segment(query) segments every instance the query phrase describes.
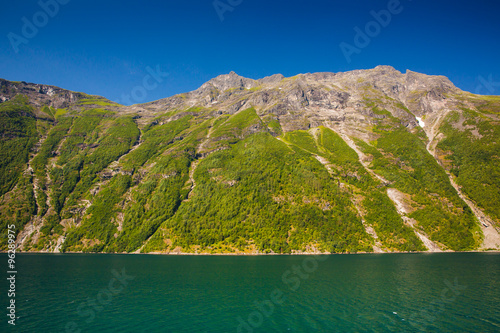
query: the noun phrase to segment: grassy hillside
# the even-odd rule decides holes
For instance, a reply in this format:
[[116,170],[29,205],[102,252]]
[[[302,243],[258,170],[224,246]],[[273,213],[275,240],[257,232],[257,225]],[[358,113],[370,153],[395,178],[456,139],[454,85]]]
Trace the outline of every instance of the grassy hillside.
[[442,151],[451,172],[456,178],[458,185],[462,186],[464,193],[473,200],[490,216],[500,222],[500,166],[500,127],[498,122],[484,114],[466,108],[462,113],[453,112],[448,115],[440,129],[446,138],[436,146]]
[[1,135],[0,140],[0,196],[11,190],[24,170],[28,161],[30,151],[39,139],[39,134],[36,128],[36,120],[33,111],[25,97],[19,95],[14,99],[4,103],[0,104],[0,131]]
[[327,171],[310,155],[295,147],[291,148],[266,133],[258,133],[250,136],[228,149],[214,153],[199,163],[194,175],[196,184],[191,196],[183,202],[174,216],[166,221],[148,244],[146,250],[153,251],[172,249],[179,246],[187,251],[204,250],[208,249],[215,252],[239,250],[243,251],[248,247],[253,247],[263,252],[288,253],[294,250],[305,250],[307,245],[325,251],[338,252],[371,251],[370,242],[351,204],[348,194],[344,193],[330,177]]
[[477,225],[474,217],[468,206],[460,198],[450,183],[447,175],[434,158],[428,152],[418,133],[423,130],[418,128],[414,134],[410,132],[402,126],[398,120],[390,116],[387,120],[373,129],[380,137],[372,145],[366,144],[361,145],[365,153],[370,154],[373,158],[370,168],[391,182],[391,186],[411,196],[414,211],[408,216],[415,219],[425,232],[434,240],[454,250],[469,250],[477,247],[475,236]]

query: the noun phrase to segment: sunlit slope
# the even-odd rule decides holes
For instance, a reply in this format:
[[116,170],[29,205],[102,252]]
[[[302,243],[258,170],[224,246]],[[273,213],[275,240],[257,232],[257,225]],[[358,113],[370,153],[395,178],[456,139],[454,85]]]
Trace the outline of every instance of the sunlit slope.
[[[343,73],[316,73],[287,78],[276,76],[259,80],[244,79],[233,73],[213,79],[195,91],[147,104],[125,107],[99,97],[59,90],[57,95],[47,95],[43,86],[23,94],[11,87],[0,104],[1,151],[0,204],[1,229],[15,223],[19,249],[26,251],[140,252],[182,253],[318,253],[470,250],[500,248],[498,230],[500,198],[499,185],[499,97],[474,95],[457,90],[447,79],[410,72],[404,74],[383,66],[372,70]],[[1,233],[0,248],[7,248],[6,233]]]

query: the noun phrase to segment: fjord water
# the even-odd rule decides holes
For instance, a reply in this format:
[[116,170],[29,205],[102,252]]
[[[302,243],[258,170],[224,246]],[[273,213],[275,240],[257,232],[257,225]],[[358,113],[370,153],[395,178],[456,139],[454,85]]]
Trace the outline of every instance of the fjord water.
[[[18,318],[16,327],[7,326],[6,312],[6,298],[2,297],[3,318],[0,331],[13,332],[369,332],[500,332],[500,254],[483,253],[448,253],[444,254],[383,254],[314,256],[181,256],[74,254],[17,254],[16,309]],[[3,278],[1,294],[6,294],[8,287]],[[3,263],[7,263],[7,256],[3,253],[0,257]]]

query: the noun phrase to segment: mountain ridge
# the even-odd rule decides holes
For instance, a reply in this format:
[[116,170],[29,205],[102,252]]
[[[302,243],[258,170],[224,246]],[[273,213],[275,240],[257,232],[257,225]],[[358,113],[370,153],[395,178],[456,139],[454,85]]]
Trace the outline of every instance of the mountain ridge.
[[[288,78],[278,74],[257,80],[244,78],[233,72],[211,79],[194,91],[143,104],[121,106],[102,97],[66,91],[56,87],[0,80],[0,114],[5,125],[2,130],[4,157],[2,186],[0,212],[5,225],[15,222],[19,232],[16,242],[23,251],[190,253],[280,253],[434,251],[500,249],[497,175],[499,150],[495,138],[498,134],[500,97],[475,95],[462,91],[445,77],[424,75],[407,70],[404,74],[389,66],[378,66],[374,69],[337,73],[307,73]],[[7,131],[7,124],[21,124],[17,132]]]

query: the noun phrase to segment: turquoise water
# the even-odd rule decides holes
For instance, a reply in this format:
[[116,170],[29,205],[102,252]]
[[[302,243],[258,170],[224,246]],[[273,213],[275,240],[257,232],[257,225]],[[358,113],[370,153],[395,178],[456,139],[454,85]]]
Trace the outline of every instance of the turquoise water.
[[[389,254],[314,256],[156,256],[149,255],[17,254],[16,307],[17,320],[15,328],[8,324],[5,309],[0,327],[1,332],[273,332],[500,332],[500,254],[449,253],[445,254]],[[5,278],[1,284],[1,294],[6,295],[8,288]],[[5,273],[7,256],[3,253],[0,258]],[[6,309],[8,299],[2,296],[2,308]]]

